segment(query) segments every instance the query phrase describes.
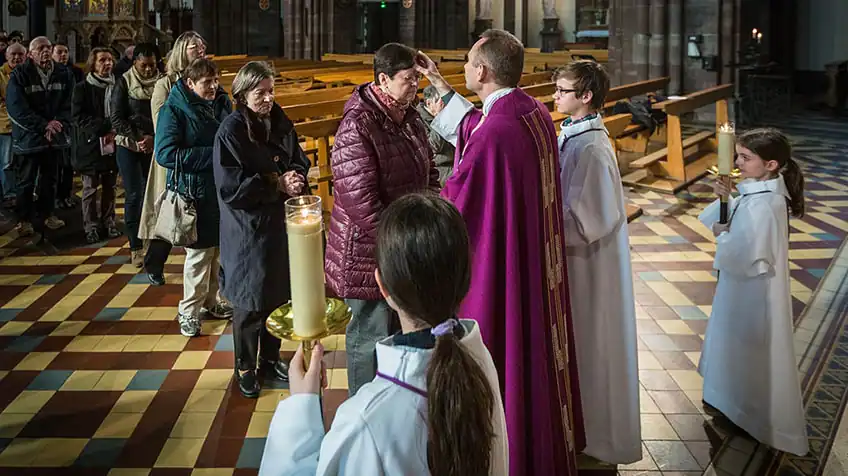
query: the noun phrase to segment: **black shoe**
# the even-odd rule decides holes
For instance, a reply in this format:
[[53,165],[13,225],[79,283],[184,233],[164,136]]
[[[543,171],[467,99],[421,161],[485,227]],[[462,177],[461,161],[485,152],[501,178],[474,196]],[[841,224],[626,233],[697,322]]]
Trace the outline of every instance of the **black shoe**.
[[289,382],[289,368],[288,363],[281,360],[271,361],[260,359],[259,368],[260,374],[266,378],[273,379],[284,382]]
[[243,373],[236,369],[235,374],[239,385],[239,389],[243,397],[253,399],[258,398],[260,391],[259,381],[256,377],[256,371],[253,370],[249,370]]
[[161,286],[165,284],[165,279],[163,274],[159,273],[148,273],[148,279],[151,284],[155,286]]

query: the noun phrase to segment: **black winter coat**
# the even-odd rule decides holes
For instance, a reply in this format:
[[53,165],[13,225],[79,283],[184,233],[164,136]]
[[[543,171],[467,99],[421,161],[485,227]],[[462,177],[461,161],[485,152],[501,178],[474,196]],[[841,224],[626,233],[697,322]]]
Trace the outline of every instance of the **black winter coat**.
[[218,278],[222,293],[236,308],[254,311],[269,311],[277,308],[290,299],[289,257],[285,221],[284,202],[290,197],[277,190],[276,184],[265,178],[266,174],[283,173],[294,170],[306,177],[310,163],[299,146],[294,125],[276,103],[272,111],[270,140],[266,143],[254,143],[249,137],[245,112],[235,111],[221,124],[215,139],[213,155],[213,164],[221,215],[220,232],[220,254],[221,274]]
[[154,129],[152,117],[151,103],[149,99],[144,100],[130,97],[128,89],[127,78],[123,75],[116,80],[116,84],[112,94],[111,113],[111,121],[117,134],[127,137],[135,141],[140,141],[144,135],[154,136]]
[[83,174],[92,175],[97,172],[117,170],[117,165],[114,153],[103,157],[100,151],[100,138],[113,131],[111,120],[105,116],[105,97],[106,89],[94,86],[84,80],[76,85],[74,91],[72,113],[76,136],[75,145],[75,152],[72,156],[72,165],[74,169]]
[[[68,149],[71,144],[71,103],[74,85],[72,75],[64,65],[54,62],[52,71],[45,88],[38,71],[38,67],[31,58],[12,70],[6,92],[7,108],[12,125],[13,150],[17,154],[32,154],[51,149]],[[51,143],[45,138],[46,126],[52,119],[62,123],[63,131],[54,137]]]

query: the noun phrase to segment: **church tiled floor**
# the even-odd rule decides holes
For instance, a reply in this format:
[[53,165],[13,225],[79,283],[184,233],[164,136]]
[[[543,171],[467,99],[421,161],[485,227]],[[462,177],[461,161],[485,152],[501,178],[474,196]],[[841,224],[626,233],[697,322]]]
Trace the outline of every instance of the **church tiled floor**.
[[[265,389],[258,400],[242,399],[232,384],[233,342],[226,321],[205,321],[201,338],[182,338],[174,318],[180,296],[183,253],[176,249],[167,263],[167,286],[152,288],[130,263],[126,239],[120,238],[96,247],[76,247],[47,257],[10,232],[0,237],[0,469],[0,474],[121,476],[160,475],[256,475],[272,412],[278,400],[287,396],[286,389]],[[844,407],[848,369],[848,338],[842,340],[844,314],[829,321],[834,301],[840,306],[840,281],[848,272],[848,254],[839,250],[848,230],[848,163],[845,159],[848,125],[809,120],[791,131],[808,176],[808,217],[791,221],[790,251],[793,304],[798,323],[796,343],[810,405],[811,436],[818,436],[817,453],[804,461],[774,457],[701,411],[701,379],[696,370],[716,280],[711,268],[714,246],[711,233],[697,222],[697,212],[712,199],[709,187],[699,184],[689,194],[673,197],[650,193],[631,193],[631,200],[644,208],[645,214],[630,225],[638,324],[643,444],[643,461],[615,469],[583,461],[587,474],[672,476],[765,474],[760,466],[809,476],[824,467]],[[325,396],[327,422],[346,395],[345,336],[327,338],[330,387]],[[283,349],[290,353],[294,347],[286,342]],[[822,278],[828,282],[816,291]]]

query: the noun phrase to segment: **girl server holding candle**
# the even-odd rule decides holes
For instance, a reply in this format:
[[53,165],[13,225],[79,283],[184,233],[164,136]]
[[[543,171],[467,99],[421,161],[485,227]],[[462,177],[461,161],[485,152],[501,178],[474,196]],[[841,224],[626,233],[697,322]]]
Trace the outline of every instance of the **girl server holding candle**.
[[[221,212],[221,292],[234,307],[234,335],[236,375],[242,395],[255,399],[259,394],[260,376],[287,381],[289,368],[279,357],[280,342],[266,331],[265,322],[270,313],[290,299],[291,293],[284,201],[308,190],[306,179],[309,163],[299,146],[294,126],[274,100],[274,71],[264,62],[250,62],[239,71],[233,83],[232,92],[237,109],[221,124],[214,143],[214,172]],[[322,272],[320,260],[317,271]]]
[[[798,165],[791,157],[791,147],[786,137],[775,129],[756,129],[738,136],[736,163],[745,179],[737,186],[740,196],[730,199],[730,216],[727,224],[719,223],[719,201],[712,202],[698,218],[715,233],[717,245],[714,266],[720,273],[698,371],[703,375],[703,398],[710,411],[717,410],[756,439],[781,451],[804,455],[808,452],[803,404],[793,344],[793,328],[788,261],[789,214],[800,218],[804,212],[804,180]],[[715,190],[720,195],[730,194],[729,187],[718,181]]]

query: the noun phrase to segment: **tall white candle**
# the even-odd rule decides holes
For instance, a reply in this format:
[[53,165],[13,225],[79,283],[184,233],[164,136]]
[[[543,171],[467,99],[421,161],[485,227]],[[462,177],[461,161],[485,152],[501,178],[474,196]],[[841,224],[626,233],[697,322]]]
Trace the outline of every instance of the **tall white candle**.
[[320,198],[316,196],[304,196],[290,199],[286,203],[286,221],[290,269],[291,296],[294,332],[301,337],[314,337],[325,331],[325,321],[326,303],[324,282],[323,227]]
[[732,173],[735,156],[735,127],[733,123],[726,123],[719,126],[718,137],[718,174],[728,176]]

